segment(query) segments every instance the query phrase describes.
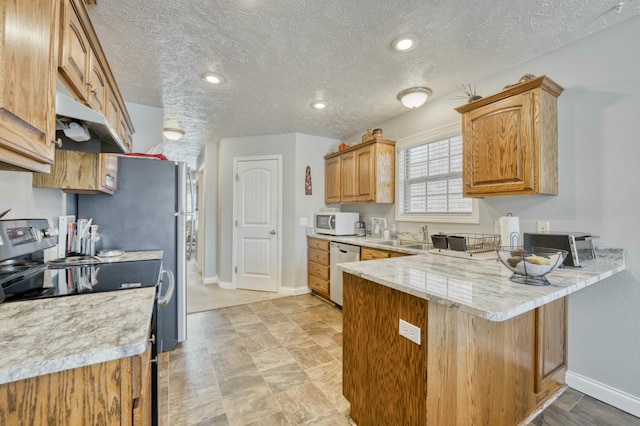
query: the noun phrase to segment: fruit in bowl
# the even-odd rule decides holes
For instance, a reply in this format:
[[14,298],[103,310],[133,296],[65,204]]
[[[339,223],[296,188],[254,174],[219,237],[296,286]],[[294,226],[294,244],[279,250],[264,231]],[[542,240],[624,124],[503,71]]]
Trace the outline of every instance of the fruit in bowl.
[[564,250],[558,249],[538,247],[506,247],[500,247],[496,250],[499,259],[506,267],[514,273],[510,280],[520,283],[535,285],[550,285],[545,276],[562,264],[568,252]]

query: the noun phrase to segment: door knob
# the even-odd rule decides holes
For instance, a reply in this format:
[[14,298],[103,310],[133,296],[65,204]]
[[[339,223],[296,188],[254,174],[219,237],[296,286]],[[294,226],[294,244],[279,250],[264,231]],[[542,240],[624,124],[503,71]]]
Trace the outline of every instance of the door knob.
[[275,235],[276,234],[276,230],[271,230],[270,233],[271,235]]

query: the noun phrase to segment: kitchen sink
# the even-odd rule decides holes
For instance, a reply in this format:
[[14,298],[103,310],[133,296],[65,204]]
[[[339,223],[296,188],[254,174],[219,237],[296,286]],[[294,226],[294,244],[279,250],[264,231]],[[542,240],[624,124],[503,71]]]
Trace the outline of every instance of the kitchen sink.
[[399,247],[407,247],[412,245],[416,245],[416,241],[406,240],[388,240],[390,241],[386,241],[376,242],[376,244],[388,246]]
[[408,248],[422,250],[429,250],[433,248],[431,244],[427,243],[423,243],[415,244],[416,243],[409,245],[403,245],[404,248]]

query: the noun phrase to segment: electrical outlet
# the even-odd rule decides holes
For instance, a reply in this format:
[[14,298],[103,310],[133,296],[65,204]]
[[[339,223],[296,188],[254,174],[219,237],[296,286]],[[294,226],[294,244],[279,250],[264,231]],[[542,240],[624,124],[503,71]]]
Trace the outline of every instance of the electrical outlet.
[[421,344],[421,329],[418,327],[401,319],[399,321],[399,334],[404,337],[410,340],[419,345]]
[[300,226],[307,226],[308,224],[308,218],[306,217],[300,217],[299,222]]
[[537,232],[542,233],[548,233],[549,231],[549,221],[538,221],[537,224]]

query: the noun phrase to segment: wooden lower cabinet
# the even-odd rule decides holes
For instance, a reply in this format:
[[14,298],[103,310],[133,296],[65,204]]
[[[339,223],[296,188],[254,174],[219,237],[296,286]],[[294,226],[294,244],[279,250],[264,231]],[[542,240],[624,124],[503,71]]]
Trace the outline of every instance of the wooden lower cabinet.
[[317,294],[329,300],[330,294],[330,241],[316,238],[307,237],[308,279],[308,285],[314,294]]
[[0,424],[7,425],[151,425],[152,413],[150,360],[151,354],[151,343],[146,351],[140,355],[101,363],[45,375],[0,385]]
[[361,247],[361,252],[360,259],[361,261],[370,260],[383,259],[397,257],[407,256],[409,254],[386,250],[378,249],[366,247]]
[[[493,322],[465,312],[403,293],[349,274],[344,274],[343,287],[343,394],[351,404],[351,417],[360,426],[388,424],[443,426],[470,425],[514,426],[523,422],[543,407],[546,402],[564,388],[566,365],[566,297],[502,322]],[[421,346],[399,335],[399,318],[421,328]]]

